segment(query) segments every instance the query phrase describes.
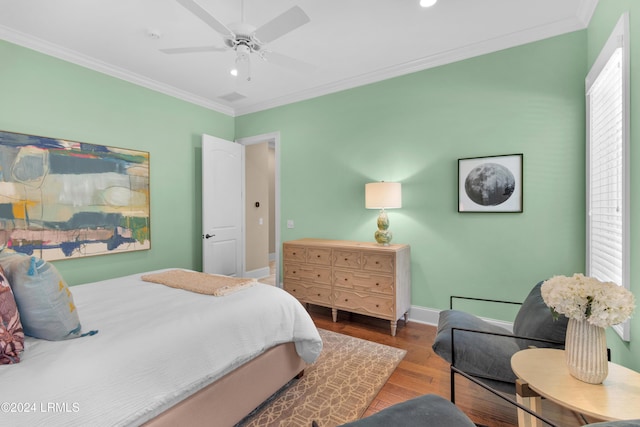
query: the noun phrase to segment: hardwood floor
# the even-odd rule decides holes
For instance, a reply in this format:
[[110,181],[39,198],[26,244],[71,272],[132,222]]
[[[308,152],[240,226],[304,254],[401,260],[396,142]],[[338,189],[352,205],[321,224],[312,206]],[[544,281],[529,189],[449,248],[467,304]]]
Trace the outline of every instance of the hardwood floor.
[[[436,327],[412,322],[399,322],[396,336],[392,337],[389,332],[389,322],[355,314],[340,312],[336,324],[332,321],[330,309],[310,305],[308,310],[317,327],[407,350],[406,356],[380,391],[363,416],[372,414],[394,404],[428,393],[438,394],[448,399],[450,394],[449,364],[434,353],[431,348],[436,332]],[[517,417],[515,408],[483,389],[461,377],[456,375],[456,405],[461,409],[476,423],[491,427],[517,427]],[[547,400],[543,400],[543,413],[552,421],[567,427],[580,426],[584,424],[578,415]]]

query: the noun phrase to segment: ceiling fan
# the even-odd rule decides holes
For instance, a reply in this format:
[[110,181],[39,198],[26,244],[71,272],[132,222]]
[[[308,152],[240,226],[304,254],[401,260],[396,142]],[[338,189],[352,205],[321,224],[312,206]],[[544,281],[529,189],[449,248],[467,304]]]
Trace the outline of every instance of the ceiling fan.
[[218,20],[194,0],[175,0],[217,32],[223,36],[225,47],[211,46],[201,46],[160,49],[165,54],[178,54],[200,52],[222,52],[232,50],[236,52],[236,73],[251,81],[250,66],[250,54],[255,54],[264,60],[285,67],[297,69],[301,71],[311,66],[288,56],[272,52],[264,49],[265,45],[279,38],[305,24],[311,20],[300,7],[294,6],[258,28],[244,22],[244,0],[241,3],[241,22],[225,25]]

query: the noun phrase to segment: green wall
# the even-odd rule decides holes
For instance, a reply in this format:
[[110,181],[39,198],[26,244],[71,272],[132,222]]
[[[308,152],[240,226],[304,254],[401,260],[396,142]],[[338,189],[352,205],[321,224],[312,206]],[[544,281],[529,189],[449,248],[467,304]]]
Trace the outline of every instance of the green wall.
[[5,42],[0,41],[0,129],[4,130],[147,151],[151,159],[151,226],[152,246],[151,250],[54,262],[70,285],[165,267],[201,268],[201,203],[200,199],[201,179],[201,151],[200,134],[206,133],[228,139],[234,138],[234,122],[233,118],[49,56]]
[[[640,3],[636,0],[607,0],[600,1],[588,28],[588,69],[593,64],[620,17],[625,12],[629,11],[630,33],[630,45],[631,89],[630,93],[631,111],[630,161],[631,187],[631,249],[631,290],[636,297],[636,305],[640,304],[640,198],[637,190],[640,186],[640,172],[634,166],[640,163],[640,115],[637,111],[640,107],[640,39]],[[637,306],[635,315],[631,320],[631,341],[627,343],[623,342],[613,330],[608,329],[608,344],[612,349],[612,359],[640,372],[640,343],[638,339],[640,335],[640,310]]]
[[[633,59],[639,59],[640,37],[632,29],[640,27],[632,12],[640,12],[637,0],[608,0],[600,3],[588,29],[294,104],[233,118],[0,40],[0,129],[149,151],[151,155],[151,198],[152,250],[55,262],[70,285],[164,267],[201,268],[200,133],[231,139],[277,131],[281,132],[281,240],[314,237],[373,241],[377,212],[364,209],[364,184],[375,180],[403,182],[403,208],[389,212],[394,241],[412,245],[413,306],[440,309],[447,308],[450,294],[489,296],[522,301],[533,284],[552,275],[584,271],[584,156],[584,77],[621,13],[630,9],[632,33],[632,80],[640,81]],[[457,213],[457,158],[524,153],[524,212],[496,214]],[[640,371],[640,343],[625,344],[613,333],[608,334],[614,360]],[[640,296],[639,273],[632,269],[632,291]],[[474,308],[481,314],[511,320],[508,314]],[[632,85],[632,108],[640,101],[640,85]],[[632,242],[640,241],[640,223],[632,221]],[[632,265],[640,265],[636,244],[632,243]],[[639,335],[640,315],[632,320],[632,334]],[[640,211],[639,198],[632,196],[632,213]],[[640,186],[640,175],[632,170],[632,186]],[[296,229],[286,229],[286,219],[295,219]],[[632,128],[637,128],[640,115],[632,113]],[[632,164],[640,155],[640,151],[632,149]],[[632,133],[632,145],[640,138]]]
[[[412,305],[445,309],[451,294],[493,297],[522,301],[534,284],[555,274],[570,274],[584,269],[584,155],[584,80],[586,64],[586,30],[349,90],[236,118],[236,137],[281,131],[281,241],[305,237],[313,237],[373,241],[377,212],[364,209],[364,184],[371,181],[400,181],[403,185],[403,209],[388,211],[395,242],[412,245]],[[457,158],[524,153],[524,213],[457,213]],[[287,230],[285,220],[294,219],[296,228]]]

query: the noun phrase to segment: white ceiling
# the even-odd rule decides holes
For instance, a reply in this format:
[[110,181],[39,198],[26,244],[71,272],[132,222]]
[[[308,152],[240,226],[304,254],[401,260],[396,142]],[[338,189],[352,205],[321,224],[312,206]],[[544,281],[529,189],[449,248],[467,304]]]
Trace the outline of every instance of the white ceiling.
[[[269,43],[264,49],[297,59],[314,67],[304,72],[266,62],[253,55],[251,59],[251,82],[232,77],[229,73],[235,62],[235,51],[207,52],[168,55],[158,49],[207,45],[224,46],[222,36],[175,0],[0,0],[0,38],[194,103],[229,115],[236,116],[345,89],[581,29],[587,26],[598,0],[440,0],[432,8],[421,8],[416,0],[244,0],[245,22],[259,27],[294,6],[299,6],[310,17],[310,22]],[[241,0],[196,0],[225,26],[241,20]],[[245,97],[233,102],[220,97],[239,93]],[[160,38],[151,37],[150,32],[159,32]]]

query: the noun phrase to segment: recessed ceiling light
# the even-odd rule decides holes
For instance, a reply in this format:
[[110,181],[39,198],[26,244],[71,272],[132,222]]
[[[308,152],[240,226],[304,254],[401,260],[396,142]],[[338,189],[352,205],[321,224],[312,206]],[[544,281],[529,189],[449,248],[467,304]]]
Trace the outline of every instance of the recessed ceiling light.
[[420,6],[424,8],[430,7],[434,5],[437,1],[438,0],[420,0]]
[[238,75],[238,70],[235,68],[230,70],[230,74],[235,77],[239,76]]

